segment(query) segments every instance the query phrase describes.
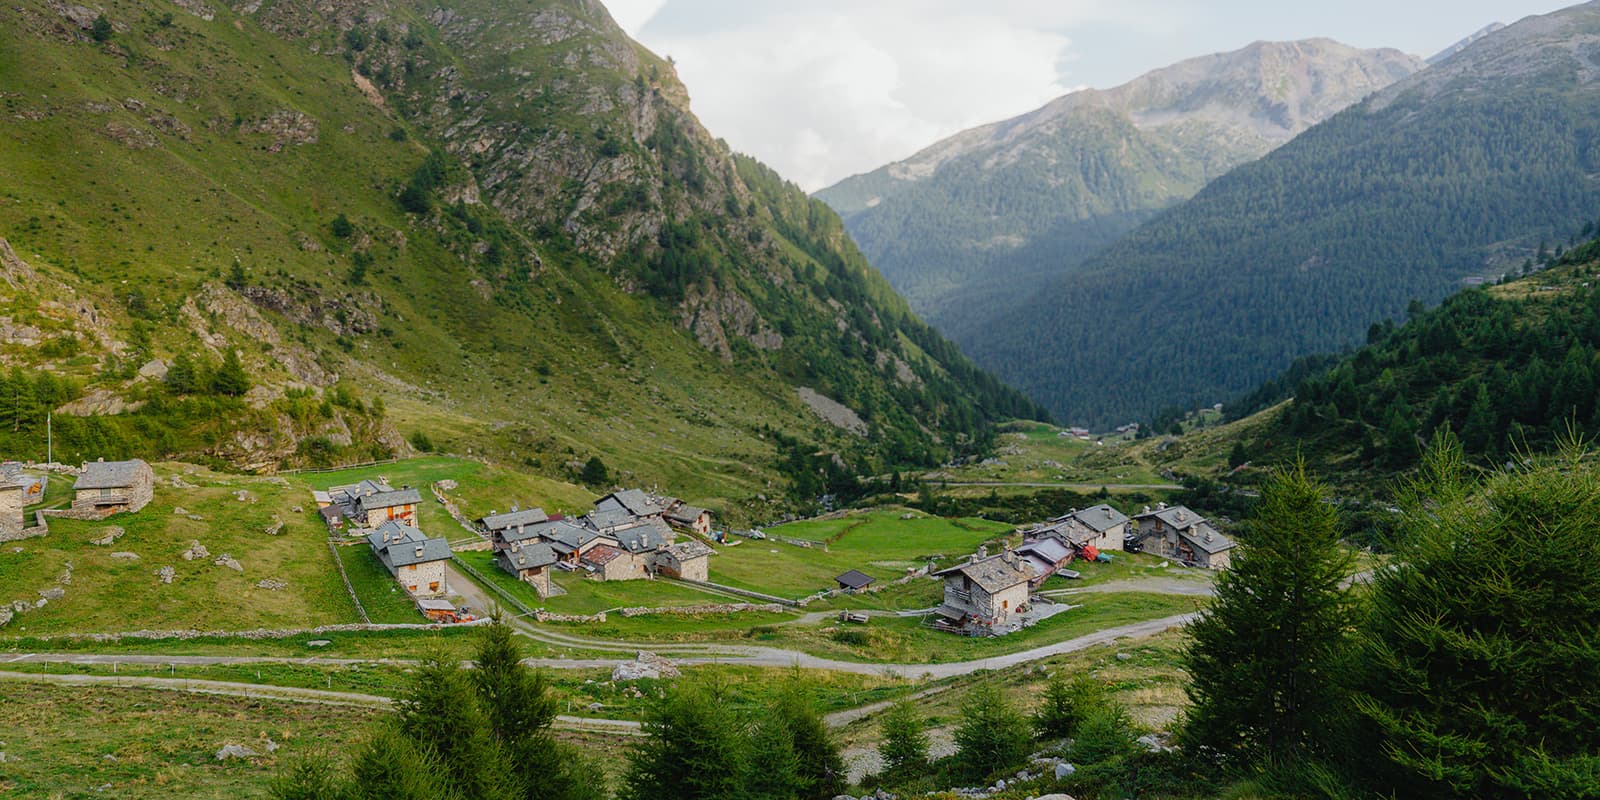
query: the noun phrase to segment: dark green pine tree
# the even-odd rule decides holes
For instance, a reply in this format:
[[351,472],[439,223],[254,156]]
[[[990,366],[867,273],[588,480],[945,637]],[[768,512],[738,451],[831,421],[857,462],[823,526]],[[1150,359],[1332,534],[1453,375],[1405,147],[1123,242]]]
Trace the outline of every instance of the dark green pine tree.
[[971,780],[985,780],[992,774],[1018,766],[1030,754],[1032,737],[1028,719],[991,683],[982,683],[969,696],[961,710],[961,721],[953,734],[957,750],[955,758],[962,777]]
[[1053,676],[1045,688],[1043,702],[1032,717],[1032,723],[1036,736],[1041,739],[1059,739],[1073,736],[1084,719],[1093,709],[1106,701],[1105,692],[1101,686],[1086,675],[1079,674],[1069,680],[1059,675]]
[[250,380],[235,351],[230,348],[225,354],[222,363],[211,376],[210,381],[212,393],[233,397],[243,396],[250,388]]
[[883,767],[883,774],[888,781],[905,778],[926,767],[928,761],[929,741],[926,731],[926,723],[918,714],[916,705],[909,700],[902,700],[892,704],[880,720],[881,742],[877,748]]
[[777,713],[767,713],[755,724],[751,739],[750,756],[746,764],[745,793],[749,800],[800,800],[803,781],[801,760],[796,751],[795,738],[784,716]]
[[471,682],[456,660],[440,653],[425,659],[416,669],[414,689],[397,701],[397,727],[419,752],[440,766],[445,782],[460,796],[474,800],[509,800],[517,795],[506,759],[491,730],[489,717],[485,714]]
[[1487,386],[1478,384],[1462,428],[1460,439],[1467,452],[1479,454],[1491,459],[1497,454],[1499,441],[1497,419]]
[[1345,651],[1352,604],[1341,584],[1351,569],[1351,558],[1340,545],[1336,511],[1325,500],[1325,488],[1307,476],[1303,460],[1274,472],[1265,484],[1249,524],[1240,530],[1231,568],[1217,579],[1215,603],[1187,629],[1191,640],[1185,656],[1193,708],[1181,735],[1193,753],[1207,754],[1222,767],[1286,762],[1321,751],[1319,734],[1339,695],[1333,667]]
[[1422,476],[1409,494],[1395,567],[1376,573],[1369,616],[1360,634],[1357,707],[1372,729],[1362,740],[1373,742],[1355,772],[1367,778],[1379,795],[1412,798],[1590,798],[1600,793],[1600,536],[1600,472],[1579,446],[1568,443],[1557,456],[1496,473],[1480,484],[1471,478],[1458,444],[1444,436],[1424,459]]
[[[350,783],[343,794],[317,798],[323,800],[338,798],[353,800],[467,800],[470,796],[449,785],[447,776],[441,765],[416,746],[412,739],[391,719],[380,723],[352,761]],[[278,800],[294,800],[293,795],[273,795]]]
[[603,771],[572,746],[556,740],[549,731],[558,711],[543,674],[523,666],[509,626],[499,623],[482,629],[475,657],[476,667],[469,674],[486,715],[491,732],[504,755],[512,776],[518,782],[518,795],[529,800],[598,800],[606,795]]
[[798,777],[797,796],[803,800],[827,800],[841,793],[847,784],[847,775],[838,747],[815,704],[797,680],[792,682],[781,691],[769,714],[780,718],[791,733],[795,753],[798,759]]
[[681,683],[669,689],[665,697],[646,711],[643,722],[644,740],[629,753],[621,796],[624,800],[738,800],[743,792],[746,726],[714,689],[690,683]]

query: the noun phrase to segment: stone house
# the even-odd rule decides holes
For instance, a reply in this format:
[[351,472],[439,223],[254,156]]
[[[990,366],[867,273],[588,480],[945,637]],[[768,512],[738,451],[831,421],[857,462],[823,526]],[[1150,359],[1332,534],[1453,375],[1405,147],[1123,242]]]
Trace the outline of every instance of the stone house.
[[605,495],[594,503],[595,511],[607,514],[622,512],[634,518],[657,517],[661,516],[665,510],[661,504],[640,489],[628,489]]
[[447,540],[440,538],[429,538],[418,529],[398,521],[391,520],[381,524],[367,536],[369,545],[380,561],[412,597],[439,597],[446,594],[446,564],[452,556]]
[[705,509],[681,503],[677,503],[667,510],[664,515],[665,520],[673,527],[689,531],[702,536],[709,536],[711,532],[711,513]]
[[1076,549],[1055,537],[1046,536],[1025,542],[1016,552],[1032,569],[1031,586],[1036,587],[1074,559],[1078,554]]
[[98,461],[85,464],[81,473],[74,485],[75,496],[70,508],[74,514],[104,516],[121,512],[136,513],[153,499],[153,471],[145,461],[135,460],[112,462]]
[[658,551],[655,556],[655,569],[660,574],[685,580],[705,582],[709,580],[709,558],[714,552],[710,546],[696,540],[689,540],[684,542],[668,546]]
[[1032,567],[1015,553],[1008,551],[992,556],[974,555],[968,562],[933,573],[944,580],[944,600],[935,613],[954,624],[972,630],[992,629],[1010,625],[1029,603],[1029,581],[1034,577]]
[[1161,504],[1153,511],[1149,509],[1133,518],[1138,526],[1138,536],[1146,552],[1175,560],[1185,565],[1224,571],[1231,566],[1231,551],[1235,545],[1231,538],[1216,529],[1207,519],[1184,506],[1168,506]]
[[491,541],[496,543],[495,550],[503,549],[501,542],[505,541],[505,533],[519,528],[524,529],[528,526],[536,526],[551,520],[541,507],[522,510],[514,510],[508,513],[487,515],[477,521],[482,530],[489,535]]
[[388,521],[396,521],[415,526],[417,519],[417,508],[420,503],[420,492],[414,488],[406,487],[398,490],[382,491],[358,497],[354,503],[354,518],[362,527],[375,528]]
[[11,536],[18,536],[27,526],[24,510],[25,494],[23,487],[15,483],[0,483],[0,542]]
[[1064,527],[1076,541],[1079,546],[1090,544],[1100,551],[1124,549],[1124,537],[1129,532],[1130,518],[1108,505],[1103,504],[1071,512],[1063,520]]
[[609,544],[602,544],[593,547],[583,554],[580,564],[589,570],[592,578],[599,581],[618,580],[625,580],[642,577],[645,573],[643,566],[635,556]]
[[546,543],[538,542],[527,544],[517,541],[496,554],[496,563],[500,568],[532,586],[542,599],[551,595],[551,583],[550,572],[558,560],[555,551]]

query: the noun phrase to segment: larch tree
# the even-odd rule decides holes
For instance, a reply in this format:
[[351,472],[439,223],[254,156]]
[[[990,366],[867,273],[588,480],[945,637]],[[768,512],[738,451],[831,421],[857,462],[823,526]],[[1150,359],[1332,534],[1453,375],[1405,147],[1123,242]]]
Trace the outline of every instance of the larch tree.
[[1193,707],[1182,735],[1190,750],[1222,767],[1288,762],[1318,750],[1320,728],[1337,699],[1336,665],[1347,648],[1352,606],[1343,582],[1350,572],[1353,559],[1341,546],[1336,510],[1326,502],[1326,489],[1308,476],[1303,461],[1274,472],[1266,482],[1249,524],[1239,531],[1230,569],[1217,578],[1215,603],[1187,628],[1191,640],[1185,655]]

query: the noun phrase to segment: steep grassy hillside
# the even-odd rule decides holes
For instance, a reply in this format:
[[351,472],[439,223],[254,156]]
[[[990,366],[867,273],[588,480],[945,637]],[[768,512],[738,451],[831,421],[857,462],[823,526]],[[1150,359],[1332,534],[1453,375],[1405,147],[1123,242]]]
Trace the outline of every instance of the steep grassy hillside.
[[1593,41],[1600,28],[1600,5],[1591,3],[1507,27],[1323,123],[1268,156],[1217,179],[1192,200],[1152,221],[1018,309],[988,315],[980,322],[995,334],[969,349],[976,358],[1048,404],[1059,417],[1097,424],[1151,416],[1164,407],[1209,405],[1250,389],[1304,355],[1354,344],[1373,321],[1400,317],[1412,299],[1434,302],[1461,288],[1463,279],[1511,273],[1547,239],[1553,243],[1573,233],[1600,208],[1599,85]]
[[[850,465],[932,461],[985,444],[991,419],[1041,414],[920,323],[851,245],[834,215],[756,163],[737,159],[699,127],[669,66],[626,38],[597,3],[548,0],[512,7],[482,1],[184,4],[124,0],[97,9],[31,2],[0,10],[0,164],[11,178],[1,190],[0,350],[19,409],[0,437],[8,455],[44,456],[43,412],[55,408],[58,459],[129,455],[200,458],[246,467],[353,460],[421,447],[469,451],[565,478],[596,455],[622,476],[733,496],[782,493],[779,459],[794,473],[820,472],[835,451]],[[795,387],[815,389],[818,407],[853,432],[808,409]]]
[[839,211],[871,260],[932,324],[965,346],[992,338],[986,310],[1011,310],[1110,243],[1239,164],[1258,158],[1319,121],[1423,67],[1422,61],[1393,50],[1360,50],[1325,39],[1293,42],[1258,42],[1237,51],[1195,58],[1150,73],[1113,89],[1077,91],[1021,117],[962,132],[905,160],[844,181],[817,194]]

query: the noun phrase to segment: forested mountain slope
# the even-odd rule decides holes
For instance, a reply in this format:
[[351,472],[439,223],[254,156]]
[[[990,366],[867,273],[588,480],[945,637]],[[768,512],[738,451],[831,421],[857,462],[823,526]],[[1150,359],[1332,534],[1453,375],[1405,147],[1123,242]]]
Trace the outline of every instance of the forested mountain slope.
[[1390,474],[1416,464],[1423,443],[1443,428],[1458,435],[1468,456],[1487,466],[1498,463],[1518,452],[1548,452],[1563,435],[1576,434],[1592,439],[1600,430],[1600,279],[1600,239],[1570,250],[1546,270],[1501,285],[1462,291],[1432,310],[1416,309],[1404,325],[1374,325],[1364,346],[1344,358],[1268,384],[1228,409],[1232,416],[1242,416],[1293,397],[1243,443],[1242,455],[1262,463],[1290,458],[1297,449],[1316,464],[1348,479]]
[[1195,58],[1147,74],[1114,89],[1076,91],[1024,116],[959,133],[901,162],[841,182],[816,195],[837,209],[869,258],[928,321],[967,347],[990,334],[974,322],[988,309],[1003,315],[1079,262],[1240,163],[1259,158],[1317,122],[1423,67],[1422,61],[1394,50],[1361,50],[1324,39],[1290,42],[1258,42],[1233,52]]
[[[991,419],[1039,414],[1038,408],[976,368],[920,321],[856,251],[835,214],[757,163],[736,157],[697,124],[671,66],[628,39],[598,3],[369,0],[238,2],[123,0],[100,7],[27,1],[0,8],[0,233],[6,281],[0,284],[0,358],[33,385],[0,436],[7,456],[43,457],[43,413],[54,407],[58,459],[129,455],[206,458],[259,468],[381,455],[423,445],[481,454],[560,474],[596,455],[635,480],[680,481],[733,496],[776,493],[779,461],[807,469],[818,449],[869,468],[892,462],[933,462],[983,443]],[[807,409],[796,387],[811,388],[846,431]]]
[[1165,406],[1209,404],[1248,390],[1286,367],[1295,357],[1352,344],[1374,321],[1398,317],[1414,297],[1433,303],[1461,287],[1464,279],[1512,272],[1546,240],[1565,239],[1600,207],[1600,5],[1591,3],[1509,26],[1319,125],[1266,157],[1228,173],[1184,204],[1144,225],[1019,309],[995,310],[980,323],[987,336],[968,351],[1065,418],[1099,424],[1150,415]]

